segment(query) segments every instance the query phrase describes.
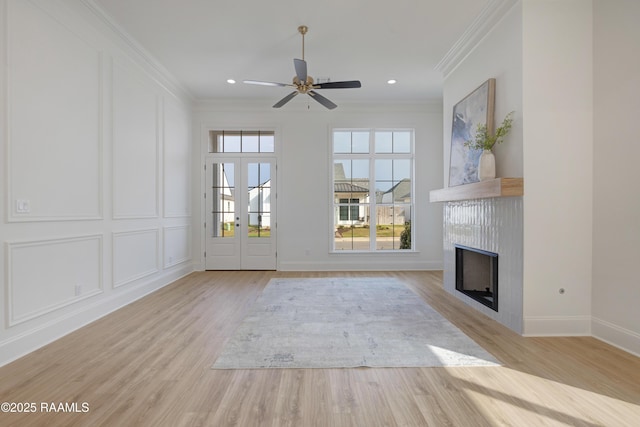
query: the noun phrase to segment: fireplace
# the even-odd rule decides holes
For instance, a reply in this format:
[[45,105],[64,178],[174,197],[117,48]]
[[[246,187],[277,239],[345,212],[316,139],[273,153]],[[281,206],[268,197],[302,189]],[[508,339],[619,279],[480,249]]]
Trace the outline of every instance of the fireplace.
[[455,289],[460,292],[479,302],[497,312],[498,310],[498,255],[499,254],[455,244]]
[[[470,306],[519,334],[524,332],[523,302],[524,298],[523,271],[523,197],[495,197],[446,202],[443,211],[444,268],[443,281],[445,290]],[[499,306],[495,301],[497,311],[484,304],[477,301],[456,289],[456,244],[469,248],[477,248],[499,254],[498,266],[493,268],[499,279]],[[452,188],[466,187],[474,184],[468,184]],[[493,293],[497,296],[497,291]]]

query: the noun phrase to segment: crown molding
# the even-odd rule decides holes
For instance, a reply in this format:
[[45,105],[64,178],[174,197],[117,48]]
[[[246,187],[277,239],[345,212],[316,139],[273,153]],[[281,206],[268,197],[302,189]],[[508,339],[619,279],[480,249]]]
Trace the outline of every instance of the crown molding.
[[447,53],[434,68],[441,72],[445,78],[471,53],[480,42],[506,14],[511,8],[517,4],[521,0],[491,0],[470,25]]
[[93,0],[80,0],[81,3],[113,33],[118,37],[119,41],[123,42],[126,48],[133,52],[138,59],[142,60],[143,64],[153,71],[163,81],[157,81],[163,86],[171,92],[177,92],[191,101],[195,99],[192,93],[188,90],[149,52],[125,30],[101,7]]
[[274,103],[272,98],[252,98],[248,99],[218,98],[212,99],[196,99],[193,104],[193,112],[209,112],[213,111],[220,112],[243,111],[267,112],[281,115],[287,112],[316,112],[329,115],[339,115],[343,113],[380,112],[398,111],[442,114],[442,99],[433,99],[422,101],[400,103],[391,101],[367,102],[355,102],[343,101],[339,102],[339,107],[335,110],[328,110],[318,104],[311,104],[311,108],[305,103],[295,103],[288,105],[286,109],[274,109],[270,106]]

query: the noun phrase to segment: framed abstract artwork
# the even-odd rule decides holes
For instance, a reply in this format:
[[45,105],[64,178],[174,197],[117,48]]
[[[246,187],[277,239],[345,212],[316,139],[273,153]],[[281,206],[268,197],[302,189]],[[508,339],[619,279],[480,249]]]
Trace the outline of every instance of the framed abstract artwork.
[[464,146],[465,142],[471,139],[475,134],[478,124],[486,124],[488,132],[492,134],[494,130],[495,81],[492,77],[456,104],[453,109],[451,143],[449,177],[449,187],[476,182],[478,182],[477,169],[482,150],[475,150]]

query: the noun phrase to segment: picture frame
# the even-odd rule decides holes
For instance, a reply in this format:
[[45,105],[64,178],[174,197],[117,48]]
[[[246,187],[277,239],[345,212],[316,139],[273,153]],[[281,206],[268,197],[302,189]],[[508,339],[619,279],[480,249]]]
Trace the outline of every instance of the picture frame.
[[453,108],[449,175],[449,187],[456,186],[480,181],[477,174],[479,160],[482,150],[475,150],[465,146],[465,142],[473,138],[477,129],[478,124],[484,124],[491,135],[494,131],[495,86],[496,82],[495,78],[490,78],[460,101]]

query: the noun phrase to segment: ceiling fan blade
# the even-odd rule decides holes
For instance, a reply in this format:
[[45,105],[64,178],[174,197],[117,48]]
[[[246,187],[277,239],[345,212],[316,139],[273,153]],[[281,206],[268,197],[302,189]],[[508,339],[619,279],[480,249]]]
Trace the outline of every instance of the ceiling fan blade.
[[294,68],[295,66],[296,75],[300,82],[302,83],[306,82],[307,78],[307,64],[305,60],[298,59],[294,59]]
[[337,105],[333,103],[333,102],[314,91],[309,91],[308,94],[315,100],[324,106],[329,109],[334,109],[338,106]]
[[292,99],[299,93],[298,91],[294,91],[285,97],[275,104],[274,103],[273,108],[280,108]]
[[244,80],[243,83],[248,84],[260,85],[269,86],[282,87],[291,86],[293,85],[288,84],[272,82],[261,81],[249,80]]
[[315,83],[313,87],[317,89],[333,89],[354,88],[361,88],[361,82],[357,80],[353,81],[329,82],[316,84]]

